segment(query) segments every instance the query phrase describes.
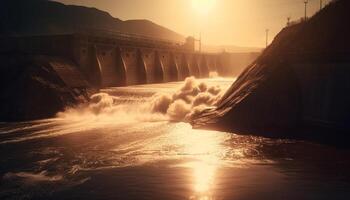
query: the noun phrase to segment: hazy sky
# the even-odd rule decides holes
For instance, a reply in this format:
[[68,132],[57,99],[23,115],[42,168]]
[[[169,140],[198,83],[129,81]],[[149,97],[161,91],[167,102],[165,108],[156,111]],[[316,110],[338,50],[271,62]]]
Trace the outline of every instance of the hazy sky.
[[[197,37],[201,31],[202,33],[203,44],[226,45],[251,46],[262,47],[265,45],[265,31],[267,27],[270,31],[270,40],[286,25],[288,15],[294,20],[299,19],[304,15],[304,0],[57,0],[63,3],[81,5],[92,7],[107,11],[113,16],[123,20],[134,19],[147,19],[166,27],[186,36],[193,35]],[[308,9],[308,15],[314,14],[319,8],[320,0],[309,0]]]

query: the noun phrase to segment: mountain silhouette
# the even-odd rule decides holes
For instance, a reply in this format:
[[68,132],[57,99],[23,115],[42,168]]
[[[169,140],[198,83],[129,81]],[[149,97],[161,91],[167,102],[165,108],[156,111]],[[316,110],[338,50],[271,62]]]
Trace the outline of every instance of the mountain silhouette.
[[130,20],[124,21],[113,17],[108,13],[97,9],[80,6],[66,5],[56,2],[44,0],[2,0],[0,4],[0,35],[5,36],[39,35],[56,34],[67,34],[76,32],[93,30],[119,32],[135,34],[162,39],[178,41],[183,41],[184,37],[177,33],[147,20]]

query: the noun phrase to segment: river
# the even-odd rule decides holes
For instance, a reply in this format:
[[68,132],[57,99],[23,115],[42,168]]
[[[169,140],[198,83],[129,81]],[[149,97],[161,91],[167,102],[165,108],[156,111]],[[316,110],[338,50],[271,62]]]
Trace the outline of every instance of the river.
[[[232,133],[201,130],[195,130],[183,119],[190,109],[185,100],[173,106],[173,111],[166,113],[153,112],[156,106],[161,106],[165,97],[178,92],[180,88],[188,87],[183,82],[103,89],[102,94],[95,98],[98,103],[72,108],[58,114],[55,118],[29,122],[0,123],[0,199],[174,199],[206,200],[217,199],[350,199],[350,170],[349,150],[302,141],[273,139],[251,136],[242,136]],[[219,88],[223,93],[235,79],[214,78],[216,79],[195,80],[205,82],[205,88]]]

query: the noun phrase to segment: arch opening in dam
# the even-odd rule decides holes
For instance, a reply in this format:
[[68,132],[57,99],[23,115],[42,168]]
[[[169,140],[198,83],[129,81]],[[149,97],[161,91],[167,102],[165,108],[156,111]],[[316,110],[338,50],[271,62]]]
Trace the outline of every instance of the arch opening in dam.
[[146,77],[147,83],[158,83],[163,82],[163,71],[161,67],[156,61],[157,55],[156,50],[148,48],[142,48],[141,50],[140,48],[141,63],[140,67],[144,68],[146,73]]
[[194,54],[190,53],[188,54],[186,54],[185,57],[187,67],[189,70],[189,75],[198,78],[200,77],[200,73],[194,57]]
[[117,53],[116,48],[112,47],[114,46],[99,45],[97,46],[96,47],[96,54],[97,60],[99,64],[101,79],[101,86],[104,87],[109,87],[116,86],[120,84],[123,77],[122,75],[118,74],[117,67]]
[[142,59],[139,51],[137,48],[129,47],[120,47],[121,67],[121,68],[125,70],[126,84],[126,85],[130,85],[143,84],[147,83],[146,70],[142,64]]
[[97,50],[95,45],[90,45],[82,44],[81,47],[73,49],[74,55],[72,60],[75,60],[76,64],[76,68],[81,72],[92,86],[98,86],[98,87],[102,86],[102,82],[101,67],[97,54]]
[[207,55],[199,54],[196,55],[197,58],[196,58],[199,71],[200,77],[201,78],[205,78],[209,77],[209,70],[207,60]]
[[179,81],[186,80],[184,79],[190,76],[190,74],[189,69],[187,64],[186,61],[184,54],[175,52],[174,54],[173,52],[173,58],[178,71],[178,79]]
[[157,67],[161,67],[163,71],[163,82],[167,82],[178,81],[178,71],[173,59],[172,58],[171,52],[167,51],[157,51]]
[[210,55],[206,56],[206,58],[208,67],[209,73],[212,72],[217,72],[216,60],[216,56],[214,55]]

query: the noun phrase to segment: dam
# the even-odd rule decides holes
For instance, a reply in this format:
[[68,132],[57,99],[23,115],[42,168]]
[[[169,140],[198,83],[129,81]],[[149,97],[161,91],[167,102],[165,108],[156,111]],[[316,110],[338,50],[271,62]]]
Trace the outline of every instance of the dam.
[[[0,51],[2,55],[17,53],[24,55],[39,55],[47,57],[47,61],[60,78],[69,86],[75,87],[76,79],[84,79],[78,84],[87,83],[86,87],[101,88],[145,84],[181,81],[190,76],[198,78],[207,78],[211,72],[219,73],[224,72],[223,67],[230,68],[231,66],[229,56],[233,57],[228,53],[205,53],[195,51],[195,39],[192,37],[188,37],[185,42],[178,42],[158,39],[137,35],[116,32],[96,31],[83,32],[61,35],[21,36],[0,38],[0,43],[2,47]],[[258,56],[253,54],[250,63]]]
[[[227,199],[254,200],[269,199],[273,200],[350,199],[350,94],[350,26],[346,26],[344,19],[350,19],[350,0],[335,0],[312,17],[289,22],[259,56],[258,48],[210,44],[198,45],[196,38],[188,38],[146,19],[150,18],[174,28],[201,29],[206,41],[221,42],[235,40],[240,43],[258,44],[258,38],[265,44],[264,31],[268,27],[270,36],[284,25],[284,20],[275,17],[290,13],[301,13],[303,2],[271,1],[267,3],[248,1],[174,0],[132,1],[4,0],[0,7],[0,148],[0,199],[56,200],[67,199],[102,200],[116,199],[129,200],[200,200]],[[318,1],[304,1],[307,13],[316,11]],[[212,12],[206,11],[205,4],[212,4]],[[142,16],[143,20],[133,20],[134,16]],[[111,13],[97,9],[106,7]],[[122,32],[98,31],[102,29]],[[73,4],[65,5],[56,1]],[[118,16],[131,20],[121,20]]]

